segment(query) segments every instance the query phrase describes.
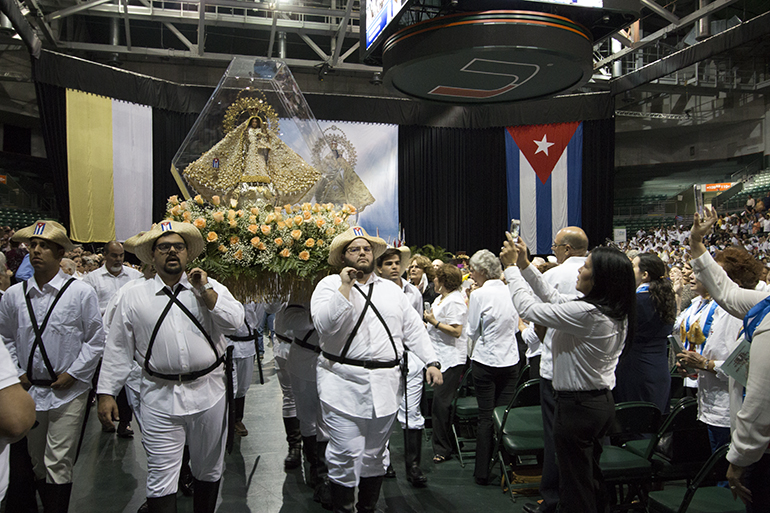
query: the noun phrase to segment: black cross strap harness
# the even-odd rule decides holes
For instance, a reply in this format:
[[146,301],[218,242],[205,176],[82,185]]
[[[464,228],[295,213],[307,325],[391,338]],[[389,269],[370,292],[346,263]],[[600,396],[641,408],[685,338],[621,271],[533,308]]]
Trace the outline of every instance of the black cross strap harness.
[[[37,386],[49,387],[56,381],[57,376],[48,356],[42,338],[43,333],[45,330],[55,307],[61,297],[67,289],[75,280],[75,278],[71,278],[61,287],[50,306],[43,320],[42,324],[39,327],[36,318],[27,289],[27,283],[25,280],[22,286],[25,299],[33,330],[35,334],[35,339],[31,348],[27,364],[27,377],[32,385]],[[36,348],[39,348],[45,367],[51,378],[52,379],[33,379],[32,375],[34,354]]]
[[256,330],[253,332],[248,322],[244,319],[245,324],[247,328],[249,335],[242,336],[232,335],[226,335],[226,338],[235,342],[248,342],[256,340]]
[[[353,329],[350,334],[340,355],[335,355],[322,350],[322,354],[328,359],[335,362],[372,369],[391,368],[399,366],[400,362],[396,345],[388,326],[384,319],[371,300],[373,293],[373,288],[374,282],[369,285],[368,293],[364,294],[363,290],[356,284],[353,288],[359,292],[364,297],[366,302],[362,311]],[[355,336],[364,319],[366,312],[370,307],[385,329],[390,340],[395,355],[395,359],[390,361],[368,360],[359,360],[346,357]]]
[[307,333],[302,339],[295,337],[293,341],[299,346],[312,351],[316,353],[321,353],[321,348],[308,342],[309,338],[315,333],[316,329],[310,329]]
[[[165,287],[162,289],[163,293],[169,297],[169,301],[160,316],[151,335],[147,350],[145,356],[144,369],[150,376],[167,380],[183,382],[191,381],[208,374],[224,363],[226,358],[226,352],[219,356],[215,345],[211,337],[199,321],[176,296],[185,288],[179,285],[173,294]],[[149,364],[155,340],[161,325],[173,305],[177,305],[203,335],[209,344],[216,358],[215,362],[207,368],[185,374],[164,374],[152,370]]]

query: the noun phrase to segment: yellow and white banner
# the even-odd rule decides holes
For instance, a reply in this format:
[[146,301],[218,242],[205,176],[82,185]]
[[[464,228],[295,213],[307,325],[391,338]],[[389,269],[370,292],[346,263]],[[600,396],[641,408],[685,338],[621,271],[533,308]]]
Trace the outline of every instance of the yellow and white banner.
[[80,242],[107,242],[113,240],[123,240],[143,230],[148,230],[152,223],[152,109],[147,106],[129,103],[68,89],[66,94],[67,110],[67,143],[71,238]]

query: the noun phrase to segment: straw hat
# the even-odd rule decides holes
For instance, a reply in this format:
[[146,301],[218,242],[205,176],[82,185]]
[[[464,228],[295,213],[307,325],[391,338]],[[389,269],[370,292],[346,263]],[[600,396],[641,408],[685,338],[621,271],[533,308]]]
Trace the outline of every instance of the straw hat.
[[205,244],[199,230],[191,224],[169,220],[165,220],[153,225],[149,231],[140,233],[126,240],[124,245],[124,249],[133,253],[144,263],[153,264],[152,251],[155,241],[162,236],[171,233],[175,233],[179,235],[184,239],[187,246],[188,259],[191,261],[198,257],[204,250]]
[[328,259],[328,263],[333,266],[341,268],[345,267],[343,259],[343,252],[348,245],[355,239],[360,238],[367,240],[372,247],[374,261],[387,249],[387,245],[386,241],[378,237],[369,236],[363,228],[359,226],[353,226],[333,239],[330,246],[330,251]]
[[392,247],[390,246],[386,249],[394,249],[399,252],[400,259],[399,266],[401,276],[405,273],[409,265],[411,257],[411,251],[408,246],[404,245],[399,247]]
[[30,238],[38,238],[56,243],[67,251],[73,251],[74,245],[68,237],[66,229],[62,225],[55,221],[47,220],[37,220],[34,224],[19,230],[13,235],[12,240],[29,244]]

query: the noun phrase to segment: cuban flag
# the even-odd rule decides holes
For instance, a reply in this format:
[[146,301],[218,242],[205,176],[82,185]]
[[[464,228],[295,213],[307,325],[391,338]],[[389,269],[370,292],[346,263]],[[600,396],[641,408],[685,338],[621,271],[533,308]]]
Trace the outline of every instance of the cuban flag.
[[357,227],[353,227],[353,232],[355,236],[359,237],[363,237],[364,235],[363,229],[361,227],[355,226]]
[[45,229],[46,223],[42,222],[38,222],[40,223],[37,223],[34,230],[33,235],[43,235]]
[[162,232],[170,231],[172,230],[172,226],[170,222],[168,221],[164,221],[160,223],[161,231]]
[[510,218],[521,219],[521,236],[533,254],[552,254],[551,246],[558,231],[567,226],[580,226],[582,221],[582,122],[508,127],[505,134],[506,144],[508,211]]

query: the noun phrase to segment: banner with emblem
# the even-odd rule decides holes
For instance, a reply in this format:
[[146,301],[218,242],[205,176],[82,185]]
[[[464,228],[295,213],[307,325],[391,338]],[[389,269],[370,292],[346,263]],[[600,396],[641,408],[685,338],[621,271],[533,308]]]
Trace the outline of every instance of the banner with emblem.
[[510,218],[521,219],[521,236],[533,254],[552,254],[551,246],[558,231],[567,226],[580,226],[582,221],[582,161],[583,139],[582,122],[508,127],[505,134],[508,199],[508,213]]

